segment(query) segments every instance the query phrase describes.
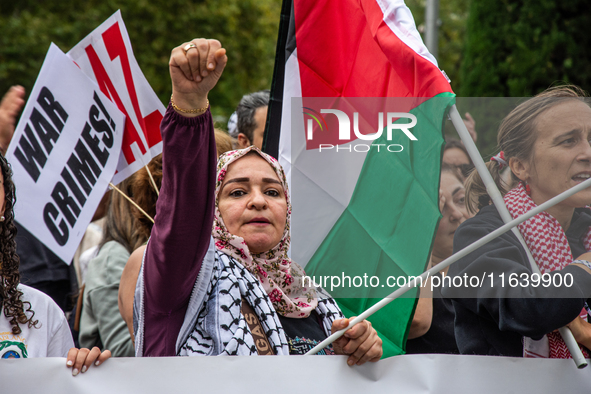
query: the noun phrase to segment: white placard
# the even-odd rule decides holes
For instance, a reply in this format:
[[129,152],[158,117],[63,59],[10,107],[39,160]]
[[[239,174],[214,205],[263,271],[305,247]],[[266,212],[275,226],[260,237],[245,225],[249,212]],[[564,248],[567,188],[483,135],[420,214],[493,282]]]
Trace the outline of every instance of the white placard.
[[122,145],[122,152],[113,183],[119,183],[148,163],[155,156],[162,152],[162,144],[160,132],[160,123],[166,110],[144,76],[134,56],[130,40],[119,10],[70,50],[68,54],[92,80],[96,82],[103,93],[110,98],[127,117]]
[[52,43],[7,151],[6,158],[13,168],[16,191],[15,219],[64,261],[69,264],[112,178],[119,160],[125,117],[83,72],[56,46]]
[[441,355],[407,355],[394,357],[360,366],[347,367],[345,356],[297,356],[207,357],[127,358],[111,359],[97,368],[91,367],[86,373],[73,377],[63,358],[43,359],[0,360],[0,380],[3,392],[62,394],[67,393],[103,394],[134,393],[150,394],[175,393],[248,393],[275,392],[284,394],[321,393],[355,394],[364,393],[411,394],[415,393],[448,394],[551,393],[588,393],[591,388],[591,368],[578,370],[572,360],[529,359],[487,356]]

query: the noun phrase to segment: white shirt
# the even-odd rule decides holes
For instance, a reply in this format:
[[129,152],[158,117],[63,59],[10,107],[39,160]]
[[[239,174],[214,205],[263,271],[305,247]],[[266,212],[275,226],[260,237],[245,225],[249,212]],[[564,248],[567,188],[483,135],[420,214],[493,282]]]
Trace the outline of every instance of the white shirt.
[[[23,358],[46,357],[66,357],[68,352],[74,345],[70,330],[66,319],[62,311],[50,297],[35,289],[19,283],[18,289],[24,293],[21,297],[26,311],[29,307],[25,302],[30,303],[30,309],[34,312],[33,321],[38,320],[37,327],[29,328],[28,324],[19,324],[22,331],[19,335],[12,335],[12,326],[5,316],[4,311],[0,311],[0,358]],[[27,316],[31,316],[31,312],[25,312]]]

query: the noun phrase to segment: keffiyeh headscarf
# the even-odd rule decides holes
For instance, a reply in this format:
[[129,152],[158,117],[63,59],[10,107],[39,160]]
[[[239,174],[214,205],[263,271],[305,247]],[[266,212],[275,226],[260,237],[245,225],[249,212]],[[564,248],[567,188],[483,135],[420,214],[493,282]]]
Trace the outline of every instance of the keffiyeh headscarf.
[[[299,318],[306,318],[317,306],[316,292],[314,288],[303,287],[302,279],[305,274],[304,269],[291,260],[287,254],[290,244],[290,229],[291,207],[287,182],[281,165],[272,157],[262,152],[257,148],[252,146],[245,149],[227,152],[221,155],[218,161],[215,195],[215,215],[212,233],[217,249],[237,260],[257,278],[258,278],[273,304],[277,312],[286,317]],[[243,238],[229,233],[225,225],[218,207],[219,203],[219,193],[229,165],[252,151],[255,152],[268,162],[277,175],[283,187],[287,204],[287,213],[285,229],[281,241],[273,248],[265,252],[257,254],[251,253]]]

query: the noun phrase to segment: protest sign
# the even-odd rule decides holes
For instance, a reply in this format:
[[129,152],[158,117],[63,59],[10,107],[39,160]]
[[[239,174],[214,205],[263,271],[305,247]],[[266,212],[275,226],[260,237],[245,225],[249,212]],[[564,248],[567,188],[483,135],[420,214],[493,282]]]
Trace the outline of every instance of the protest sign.
[[578,370],[569,359],[534,359],[465,355],[424,354],[398,356],[354,367],[347,366],[345,356],[247,357],[182,357],[112,358],[97,368],[93,366],[85,373],[73,378],[64,358],[1,360],[0,379],[4,392],[23,392],[104,394],[133,393],[151,394],[195,392],[212,393],[247,393],[260,391],[262,375],[264,378],[264,389],[284,394],[310,392],[335,393],[401,393],[405,394],[420,393],[488,394],[507,393],[555,393],[567,390],[574,393],[589,392],[590,369]]
[[122,153],[113,182],[117,184],[144,166],[155,156],[162,152],[162,143],[159,126],[165,112],[165,108],[152,89],[142,72],[133,54],[130,40],[120,13],[118,11],[109,18],[68,52],[68,56],[78,64],[82,71],[98,84],[101,90],[126,116],[125,130],[122,143]]
[[125,117],[83,72],[53,43],[49,50],[6,155],[13,168],[17,202],[15,206],[15,219],[64,261],[70,262],[91,219],[112,178],[119,160]]

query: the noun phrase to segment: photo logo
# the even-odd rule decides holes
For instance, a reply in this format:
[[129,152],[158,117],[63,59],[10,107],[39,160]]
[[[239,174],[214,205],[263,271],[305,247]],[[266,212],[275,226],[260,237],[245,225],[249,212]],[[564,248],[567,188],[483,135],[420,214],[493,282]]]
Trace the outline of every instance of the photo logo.
[[[305,120],[305,130],[306,140],[320,152],[328,150],[355,152],[367,152],[372,148],[393,153],[400,152],[404,149],[402,145],[385,143],[395,140],[400,141],[398,136],[394,137],[396,133],[401,132],[411,141],[419,140],[413,133],[411,129],[417,125],[417,119],[415,115],[405,112],[380,112],[376,113],[370,110],[361,113],[356,111],[348,113],[341,109],[329,108],[322,108],[318,111],[308,106],[302,107]],[[377,131],[375,127],[375,118],[377,118]],[[379,139],[381,143],[371,143]]]
[[[418,140],[409,129],[417,125],[417,117],[411,113],[387,112],[387,140],[391,141],[394,130],[401,130],[409,139],[414,141]],[[351,140],[351,124],[349,116],[343,111],[335,109],[321,109],[320,113],[333,114],[338,118],[338,139],[347,141]],[[356,137],[361,140],[372,141],[381,137],[384,130],[384,113],[379,111],[378,118],[378,129],[376,133],[370,134],[362,134],[359,130],[359,112],[353,112],[353,131]],[[323,131],[323,126],[318,118],[320,118],[328,130],[328,126],[324,117],[312,109],[307,107],[302,107],[314,113],[302,112],[312,117]],[[313,140],[313,124],[312,119],[308,119],[307,126],[307,140]],[[393,119],[400,119],[402,118],[410,119],[410,123],[393,123]]]
[[[325,131],[322,124],[323,123],[328,131],[328,126],[323,116],[316,111],[311,108],[307,107],[302,108],[311,112],[303,112],[304,115],[307,115],[313,118],[319,126],[321,130],[321,131]],[[311,141],[313,134],[313,128],[312,119],[308,119],[308,132],[307,139]],[[319,117],[322,121],[322,123],[320,122]]]

